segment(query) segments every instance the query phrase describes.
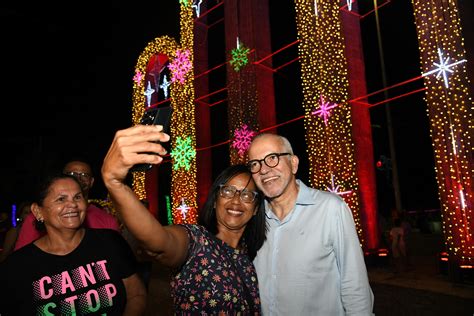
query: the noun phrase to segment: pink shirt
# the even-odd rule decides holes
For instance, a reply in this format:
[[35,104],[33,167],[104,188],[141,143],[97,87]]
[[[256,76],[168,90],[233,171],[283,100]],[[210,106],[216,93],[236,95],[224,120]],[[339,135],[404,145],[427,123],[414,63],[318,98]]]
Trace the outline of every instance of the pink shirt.
[[[117,221],[114,216],[90,203],[86,211],[86,217],[84,223],[84,227],[93,228],[113,229],[120,232],[119,226]],[[18,238],[16,242],[14,250],[17,250],[26,245],[32,242],[45,235],[47,232],[39,232],[35,227],[35,218],[33,214],[29,213],[25,218],[21,228],[19,232]]]

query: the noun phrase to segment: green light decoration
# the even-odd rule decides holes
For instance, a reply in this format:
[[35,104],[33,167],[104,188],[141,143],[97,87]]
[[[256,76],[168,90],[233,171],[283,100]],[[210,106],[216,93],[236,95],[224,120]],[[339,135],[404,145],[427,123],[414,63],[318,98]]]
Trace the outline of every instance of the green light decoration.
[[190,161],[196,156],[196,152],[195,148],[191,144],[191,139],[189,136],[184,139],[181,137],[177,137],[174,149],[171,152],[171,156],[173,160],[173,169],[176,170],[183,167],[188,171],[190,168]]
[[249,61],[247,56],[250,51],[250,49],[246,47],[245,46],[245,45],[240,43],[238,36],[237,38],[237,47],[231,51],[232,58],[230,61],[230,63],[233,67],[235,71],[240,71],[244,66],[248,64]]
[[173,221],[172,210],[170,197],[169,195],[165,195],[165,197],[167,213],[168,224],[171,225],[173,224]]
[[185,5],[183,6],[188,6],[189,2],[188,4],[188,0],[179,0],[179,3]]

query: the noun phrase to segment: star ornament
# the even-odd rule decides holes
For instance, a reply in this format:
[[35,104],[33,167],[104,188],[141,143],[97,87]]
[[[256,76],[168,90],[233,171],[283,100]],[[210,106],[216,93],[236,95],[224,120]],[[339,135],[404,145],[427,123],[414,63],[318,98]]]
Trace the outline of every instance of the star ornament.
[[437,67],[433,69],[432,70],[422,74],[423,77],[430,75],[434,73],[438,73],[436,75],[437,80],[441,75],[443,78],[444,84],[447,89],[449,86],[447,75],[448,72],[453,74],[453,70],[451,68],[459,64],[466,62],[467,60],[465,59],[449,64],[450,56],[445,59],[443,57],[443,53],[442,51],[439,47],[438,50],[439,63],[434,62],[433,64]]
[[354,0],[346,0],[348,11],[351,11],[352,9],[352,1]]
[[320,99],[320,107],[319,109],[312,112],[313,115],[317,115],[322,118],[323,118],[325,125],[327,126],[328,119],[330,115],[331,115],[330,110],[338,106],[338,104],[332,103],[334,104],[330,104],[327,100],[325,103],[324,98],[321,94]]
[[150,80],[149,82],[148,80],[147,88],[144,93],[144,94],[147,98],[147,105],[149,108],[151,101],[152,94],[156,91],[151,87],[151,85]]
[[326,187],[329,192],[339,195],[344,195],[352,193],[352,190],[346,191],[344,191],[340,192],[339,189],[340,186],[339,185],[335,186],[334,179],[334,175],[331,175],[331,187]]
[[176,57],[168,66],[171,72],[172,76],[171,82],[179,81],[183,85],[185,81],[185,75],[191,70],[192,66],[190,59],[190,50],[176,50]]
[[234,131],[235,138],[232,144],[232,147],[237,149],[240,156],[243,156],[248,149],[252,140],[253,136],[257,133],[248,128],[248,125],[244,124],[242,127]]
[[163,80],[159,87],[163,90],[164,96],[166,100],[168,97],[168,93],[169,87],[171,84],[172,83],[168,81],[166,75],[164,75]]
[[202,3],[202,0],[197,0],[196,2],[195,0],[191,7],[194,9],[195,9],[196,15],[198,17],[200,17],[200,7]]
[[140,84],[143,78],[143,74],[139,71],[141,70],[137,70],[136,69],[135,74],[133,78],[133,81],[138,85]]
[[181,203],[179,207],[177,207],[177,210],[179,210],[182,216],[183,220],[185,220],[188,212],[188,211],[192,208],[186,205],[185,201],[183,197],[181,200]]

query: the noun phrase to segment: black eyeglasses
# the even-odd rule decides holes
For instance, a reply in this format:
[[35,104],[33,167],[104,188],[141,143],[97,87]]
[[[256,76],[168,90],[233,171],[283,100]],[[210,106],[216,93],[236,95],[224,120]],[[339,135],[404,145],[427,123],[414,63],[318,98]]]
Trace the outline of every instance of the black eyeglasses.
[[65,172],[64,174],[72,176],[76,178],[77,179],[84,179],[88,180],[92,178],[92,177],[93,176],[88,173],[82,172],[78,172],[73,171],[69,172]]
[[237,192],[241,201],[247,203],[253,203],[258,195],[258,193],[254,191],[250,191],[244,188],[243,190],[239,190],[235,187],[230,185],[221,184],[220,187],[220,191],[219,189],[220,196],[229,199],[235,198],[234,197]]
[[262,166],[262,162],[264,162],[268,167],[272,168],[276,167],[279,163],[280,157],[283,156],[287,155],[291,155],[291,153],[271,153],[267,155],[262,159],[260,159],[250,160],[247,164],[247,166],[250,171],[250,172],[254,174],[259,172],[260,171]]

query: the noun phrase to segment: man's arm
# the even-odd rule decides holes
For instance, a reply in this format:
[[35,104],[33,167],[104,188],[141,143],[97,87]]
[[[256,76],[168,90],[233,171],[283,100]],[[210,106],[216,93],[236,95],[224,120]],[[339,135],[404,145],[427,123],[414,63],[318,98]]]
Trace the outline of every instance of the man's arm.
[[351,211],[345,203],[341,202],[336,208],[335,242],[334,245],[337,259],[340,271],[341,283],[341,299],[347,316],[348,315],[373,315],[373,294],[369,282],[361,246],[359,241]]

